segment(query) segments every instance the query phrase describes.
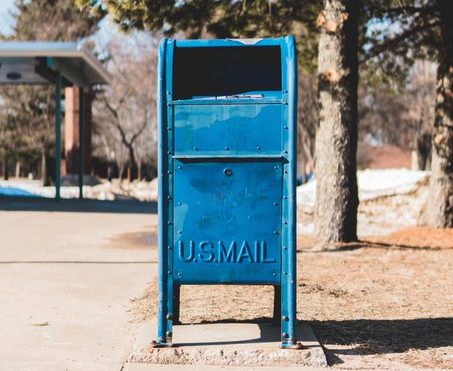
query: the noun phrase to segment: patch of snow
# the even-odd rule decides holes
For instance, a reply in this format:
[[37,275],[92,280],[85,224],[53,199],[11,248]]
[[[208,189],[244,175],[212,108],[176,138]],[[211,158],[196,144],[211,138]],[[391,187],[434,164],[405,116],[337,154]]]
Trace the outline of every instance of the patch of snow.
[[297,223],[297,234],[300,235],[312,235],[314,232],[314,223],[312,222],[308,222],[310,223]]
[[[404,169],[389,169],[387,170],[366,170],[358,172],[359,198],[362,202],[358,208],[358,233],[360,237],[367,236],[384,235],[405,227],[417,225],[427,198],[428,188],[427,182],[422,182],[429,177],[429,173],[422,171],[412,171]],[[316,198],[316,182],[312,181],[297,188],[298,204],[298,223],[297,227],[298,233],[308,235],[314,232],[314,209]],[[375,202],[363,202],[363,201],[375,200]]]
[[316,199],[316,180],[313,180],[298,187],[297,188],[297,203],[298,207],[302,208],[303,211],[309,212],[313,212],[314,210]]
[[419,182],[425,179],[429,176],[429,173],[425,171],[413,171],[406,169],[390,169],[376,170],[366,169],[368,170],[358,171],[359,200],[364,201],[374,199],[384,196],[399,195],[408,193],[416,189]]
[[[117,180],[110,182],[104,180],[101,184],[84,185],[83,190],[84,198],[102,200],[131,199],[136,199],[142,201],[150,201],[157,200],[157,179],[150,182],[142,181],[135,181],[129,184],[126,180],[121,183]],[[54,186],[42,186],[41,180],[15,179],[11,179],[7,181],[0,181],[0,195],[11,196],[20,196],[35,197],[54,198],[56,191]],[[70,185],[71,178],[60,189],[61,198],[66,199],[79,198],[79,188],[75,185]],[[92,183],[96,182],[86,179]]]
[[[429,176],[429,172],[423,171],[413,171],[405,169],[368,169],[357,172],[359,193],[359,201],[367,201],[386,196],[406,194],[416,189],[419,182],[425,179]],[[308,212],[313,212],[316,200],[316,180],[302,185],[297,188],[298,206]]]

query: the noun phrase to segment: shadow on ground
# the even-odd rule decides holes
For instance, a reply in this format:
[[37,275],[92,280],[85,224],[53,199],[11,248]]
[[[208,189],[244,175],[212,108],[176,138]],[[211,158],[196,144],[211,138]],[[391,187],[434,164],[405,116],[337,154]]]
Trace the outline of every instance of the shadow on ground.
[[[234,341],[236,340],[222,341],[196,342],[186,343],[182,342],[177,344],[180,346],[201,346],[212,345],[219,346],[226,345],[263,343],[272,342],[280,342],[280,324],[277,322],[267,318],[264,319],[256,319],[252,321],[224,320],[220,321],[208,322],[201,322],[201,324],[215,324],[252,323],[257,324],[260,330],[260,334],[259,337],[247,340],[242,340]],[[187,326],[193,326],[188,324]]]
[[[402,353],[412,349],[417,349],[421,350],[431,348],[447,347],[453,345],[453,318],[423,318],[418,319],[372,320],[365,319],[336,321],[315,321],[311,323],[321,343],[329,348],[327,352],[329,364],[343,363],[338,356],[345,355],[362,355],[392,353]],[[335,345],[348,345],[354,347],[345,349],[335,349]]]
[[395,243],[378,242],[365,240],[361,240],[357,242],[343,243],[332,244],[319,247],[313,249],[307,248],[298,248],[297,252],[300,253],[327,253],[331,252],[332,253],[348,251],[352,251],[369,248],[395,249],[408,250],[430,250],[428,251],[438,250],[453,249],[453,247],[426,246],[420,245],[421,246],[407,244]]
[[152,249],[157,250],[157,246],[158,242],[157,232],[156,228],[151,227],[150,230],[146,230],[141,232],[129,232],[117,235],[108,241],[103,247],[110,248],[114,248],[130,250],[131,249]]
[[[422,318],[424,319],[378,320],[365,319],[336,321],[298,321],[298,326],[305,322],[310,324],[313,328],[321,343],[332,349],[332,345],[354,345],[354,349],[339,349],[328,352],[337,355],[345,354],[354,355],[391,353],[401,353],[413,349],[423,349],[453,346],[453,318]],[[260,326],[262,337],[252,341],[279,341],[279,332],[273,330],[280,325],[278,321],[270,317],[261,317],[239,320],[231,318],[214,321],[199,321],[200,324],[254,323]]]
[[79,212],[102,213],[114,213],[137,214],[153,214],[157,213],[157,202],[143,202],[136,200],[117,200],[113,201],[91,200],[85,199],[81,200],[77,199],[63,199],[59,201],[52,199],[29,197],[4,197],[0,196],[0,210],[7,211],[37,211],[60,212]]

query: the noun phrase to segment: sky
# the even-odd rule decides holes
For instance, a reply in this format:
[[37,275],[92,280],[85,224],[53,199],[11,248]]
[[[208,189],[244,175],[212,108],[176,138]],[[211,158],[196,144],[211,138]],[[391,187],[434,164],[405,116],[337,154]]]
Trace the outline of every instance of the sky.
[[[0,0],[0,34],[8,35],[11,31],[11,27],[13,23],[13,19],[10,15],[10,11],[14,10],[14,6],[15,0]],[[101,24],[101,29],[99,37],[102,39],[107,38],[109,34],[114,33],[117,31],[115,26],[111,25],[110,22],[102,21]]]
[[9,14],[10,11],[14,9],[14,4],[15,0],[0,0],[0,33],[5,34],[9,33],[11,28],[12,23],[12,19],[10,15]]
[[[15,0],[0,0],[0,34],[7,35],[11,32],[11,27],[13,24],[13,19],[10,15],[10,12],[14,10],[14,6]],[[103,20],[100,24],[100,30],[96,36],[96,43],[102,47],[118,30],[112,23],[107,20]]]
[[[107,17],[101,21],[99,25],[99,31],[91,38],[96,44],[96,50],[101,53],[105,46],[112,38],[121,37],[122,41],[126,43],[130,40],[133,41],[135,37],[142,38],[145,40],[149,40],[150,35],[143,32],[137,32],[125,37],[123,33],[119,31],[118,27]],[[13,19],[9,14],[14,8],[15,0],[0,0],[0,34],[6,35],[11,32],[11,27],[13,23]]]

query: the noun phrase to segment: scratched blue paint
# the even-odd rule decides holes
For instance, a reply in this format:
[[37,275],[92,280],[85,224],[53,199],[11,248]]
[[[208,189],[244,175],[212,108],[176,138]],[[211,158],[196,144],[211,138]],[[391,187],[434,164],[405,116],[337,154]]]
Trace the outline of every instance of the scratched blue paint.
[[281,287],[281,319],[282,348],[295,347],[296,297],[296,140],[297,67],[294,38],[290,37],[255,40],[162,40],[159,51],[158,93],[159,191],[159,287],[158,344],[168,346],[172,344],[173,313],[179,304],[174,294],[175,288],[187,284],[267,284]]
[[[279,162],[188,162],[176,161],[174,202],[175,202],[173,242],[174,240],[174,269],[177,273],[174,278],[176,283],[257,283],[278,284],[280,279],[280,209],[282,168]],[[232,175],[227,177],[224,173],[225,169],[231,169]],[[228,259],[224,258],[225,250],[231,251]]]
[[197,105],[175,106],[175,150],[178,155],[194,155],[202,153],[214,155],[231,155],[231,153],[248,155],[253,154],[281,154],[281,128],[282,108],[281,104],[253,104],[221,105]]

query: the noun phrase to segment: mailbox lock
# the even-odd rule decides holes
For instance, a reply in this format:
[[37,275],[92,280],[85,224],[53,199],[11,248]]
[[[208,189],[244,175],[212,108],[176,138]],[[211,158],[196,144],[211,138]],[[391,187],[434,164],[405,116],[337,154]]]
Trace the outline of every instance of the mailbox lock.
[[228,168],[225,168],[224,171],[223,171],[226,176],[231,176],[233,173],[232,169]]

